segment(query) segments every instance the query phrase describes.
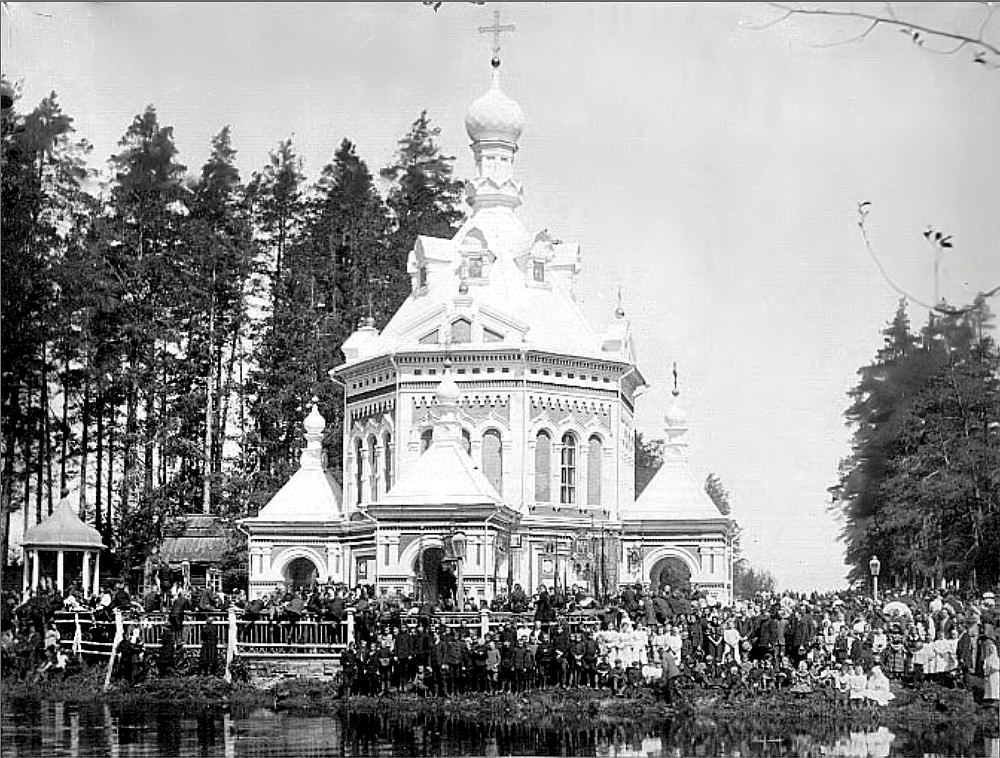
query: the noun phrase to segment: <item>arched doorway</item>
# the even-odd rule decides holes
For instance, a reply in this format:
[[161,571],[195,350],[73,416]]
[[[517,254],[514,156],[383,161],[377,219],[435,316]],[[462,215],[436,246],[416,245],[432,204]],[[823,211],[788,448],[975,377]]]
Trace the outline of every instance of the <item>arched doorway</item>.
[[283,572],[286,584],[289,589],[307,588],[311,588],[318,576],[318,570],[314,563],[309,559],[304,557],[297,557],[287,564]]
[[668,586],[672,589],[679,589],[684,592],[690,591],[691,570],[687,563],[679,557],[673,556],[667,556],[656,562],[650,572],[650,585],[652,590],[656,591],[663,587]]
[[442,589],[442,576],[444,552],[441,547],[427,547],[418,555],[415,566],[415,577],[418,583],[418,600],[438,603]]

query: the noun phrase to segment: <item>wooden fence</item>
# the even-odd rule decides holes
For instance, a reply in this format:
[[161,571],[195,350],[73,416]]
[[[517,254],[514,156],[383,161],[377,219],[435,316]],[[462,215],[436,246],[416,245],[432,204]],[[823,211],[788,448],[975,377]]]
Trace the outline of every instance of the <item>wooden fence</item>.
[[[200,649],[202,642],[202,633],[209,620],[215,625],[219,646],[230,657],[237,655],[246,659],[315,658],[338,658],[347,645],[356,639],[360,620],[351,607],[342,621],[309,619],[293,622],[265,617],[252,621],[227,613],[199,614],[185,621],[176,641],[186,649]],[[158,651],[165,626],[170,626],[165,614],[146,614],[134,617],[118,614],[117,620],[98,620],[89,612],[76,613],[60,612],[54,616],[63,647],[86,655],[109,656],[112,652],[117,631],[126,639],[131,639],[136,628],[144,648],[149,651]],[[511,624],[520,627],[534,627],[533,615],[484,611],[477,613],[436,613],[431,620],[435,628],[443,626],[453,630],[465,628],[479,638]],[[597,615],[581,613],[563,616],[557,621],[575,630],[591,630],[600,627]],[[401,616],[403,623],[417,623],[417,616]],[[379,619],[375,624],[376,629],[385,623]]]

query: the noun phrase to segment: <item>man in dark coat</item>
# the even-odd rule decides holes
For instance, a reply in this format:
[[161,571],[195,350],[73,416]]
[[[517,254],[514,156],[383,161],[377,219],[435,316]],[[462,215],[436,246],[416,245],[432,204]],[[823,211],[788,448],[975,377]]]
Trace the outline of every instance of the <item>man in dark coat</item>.
[[202,629],[202,638],[199,659],[199,673],[204,676],[214,676],[218,663],[218,643],[219,639],[216,626],[211,618],[207,618]]
[[555,619],[555,612],[551,604],[551,599],[547,590],[543,585],[539,589],[535,612],[535,621],[541,622],[543,626],[546,626]]
[[174,633],[178,637],[182,635],[185,613],[188,607],[188,599],[185,593],[181,592],[176,596],[171,605],[169,616],[169,624]]

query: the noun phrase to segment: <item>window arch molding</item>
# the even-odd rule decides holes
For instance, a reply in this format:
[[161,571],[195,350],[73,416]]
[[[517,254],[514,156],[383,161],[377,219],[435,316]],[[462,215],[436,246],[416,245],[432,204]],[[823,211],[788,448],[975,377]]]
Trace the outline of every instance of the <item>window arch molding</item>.
[[536,503],[548,503],[552,501],[552,463],[554,443],[555,438],[550,427],[540,426],[534,432],[532,437],[534,481],[534,498]]
[[503,491],[504,459],[504,437],[502,431],[495,425],[489,425],[482,433],[479,438],[481,459],[480,469],[497,491],[501,495]]

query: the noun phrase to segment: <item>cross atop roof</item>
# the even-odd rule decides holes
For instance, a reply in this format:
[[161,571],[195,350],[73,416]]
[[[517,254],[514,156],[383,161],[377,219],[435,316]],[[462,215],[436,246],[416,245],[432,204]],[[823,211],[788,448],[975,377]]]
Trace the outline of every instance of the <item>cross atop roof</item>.
[[490,26],[481,26],[477,29],[479,33],[491,33],[493,37],[493,47],[492,45],[493,57],[491,63],[494,68],[500,67],[500,34],[504,32],[514,32],[516,27],[512,24],[501,25],[500,20],[500,14],[498,10],[494,10],[494,23]]

